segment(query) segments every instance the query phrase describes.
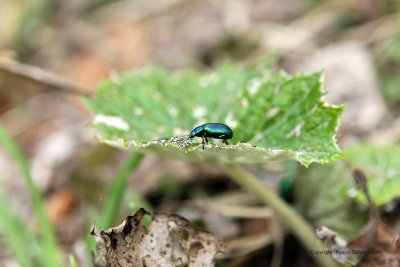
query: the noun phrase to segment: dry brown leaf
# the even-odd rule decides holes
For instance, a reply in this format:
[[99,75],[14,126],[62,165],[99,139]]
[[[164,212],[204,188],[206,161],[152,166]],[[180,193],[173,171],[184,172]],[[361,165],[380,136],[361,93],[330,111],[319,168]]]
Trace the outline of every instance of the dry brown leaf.
[[399,235],[395,233],[392,229],[382,222],[371,222],[365,230],[355,239],[348,244],[348,248],[361,256],[359,263],[355,266],[362,267],[373,267],[377,266],[394,267],[400,267],[400,240]]
[[[136,214],[127,217],[123,223],[116,227],[99,232],[94,228],[90,233],[96,237],[97,256],[95,260],[97,266],[124,267],[147,267],[160,266],[164,267],[177,266],[183,264],[187,264],[192,267],[203,266],[214,266],[214,256],[219,252],[223,252],[224,248],[223,242],[210,233],[205,231],[194,228],[188,220],[174,214],[156,213],[151,214],[141,208]],[[143,219],[145,215],[151,215],[151,221],[147,229],[143,223]]]

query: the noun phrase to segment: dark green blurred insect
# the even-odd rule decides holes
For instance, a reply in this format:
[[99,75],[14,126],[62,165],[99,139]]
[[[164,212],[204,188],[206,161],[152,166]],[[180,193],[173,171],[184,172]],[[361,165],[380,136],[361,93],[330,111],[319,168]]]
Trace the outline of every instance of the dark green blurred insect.
[[228,144],[227,139],[231,139],[233,137],[233,133],[231,129],[226,125],[221,123],[207,123],[200,126],[195,127],[191,132],[189,136],[191,138],[197,137],[201,137],[202,138],[202,142],[203,148],[204,150],[204,145],[205,141],[208,145],[208,139],[206,138],[223,139],[224,144]]

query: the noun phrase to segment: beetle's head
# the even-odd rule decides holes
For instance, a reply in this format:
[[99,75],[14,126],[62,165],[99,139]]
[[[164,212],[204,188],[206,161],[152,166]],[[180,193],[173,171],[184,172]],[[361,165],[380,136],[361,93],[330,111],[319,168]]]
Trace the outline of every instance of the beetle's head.
[[200,135],[198,134],[203,131],[203,127],[201,126],[197,126],[197,127],[193,129],[189,135],[190,138],[193,138]]

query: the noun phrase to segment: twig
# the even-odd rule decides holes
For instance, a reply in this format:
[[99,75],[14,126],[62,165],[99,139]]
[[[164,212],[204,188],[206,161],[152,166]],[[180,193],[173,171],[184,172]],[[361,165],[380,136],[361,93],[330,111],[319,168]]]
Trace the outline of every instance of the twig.
[[380,220],[380,216],[378,211],[372,199],[368,189],[368,184],[367,179],[364,173],[364,172],[359,169],[354,169],[353,172],[353,176],[355,180],[360,187],[366,198],[369,208],[371,219],[377,222]]
[[[193,1],[181,0],[177,0],[161,1],[159,4],[155,5],[150,2],[148,5],[139,5],[133,1],[126,0],[122,1],[117,1],[105,8],[101,11],[97,13],[97,21],[112,21],[121,25],[124,24],[130,24],[143,23],[166,14],[170,15],[175,13],[177,11],[182,11],[183,5],[193,4]],[[145,1],[142,3],[146,3]]]
[[383,41],[399,34],[398,25],[400,21],[398,13],[392,15],[388,15],[384,17],[380,18],[353,28],[344,33],[340,38],[341,43],[342,42],[354,40],[362,40],[364,43],[369,44],[378,42]]
[[91,88],[85,86],[79,85],[71,81],[58,76],[52,73],[46,71],[38,67],[33,66],[25,64],[12,60],[5,58],[0,58],[0,71],[19,76],[35,82],[46,86],[52,89],[60,90],[67,93],[71,93],[76,94],[90,96],[89,92],[92,92]]
[[[220,168],[226,172],[231,178],[243,188],[255,195],[260,201],[269,206],[270,206],[292,232],[303,244],[309,251],[321,251],[325,249],[314,233],[314,231],[308,223],[304,221],[300,214],[299,214],[287,204],[269,188],[263,184],[260,180],[245,169],[239,165],[221,165]],[[319,266],[326,267],[336,267],[337,265],[329,255],[317,255],[312,253],[312,255],[319,264]]]
[[218,255],[218,259],[225,259],[237,257],[242,256],[266,246],[272,243],[273,240],[271,236],[271,233],[267,232],[260,232],[262,233],[253,234],[240,237],[230,240],[227,247],[225,254]]
[[[353,169],[353,176],[358,185],[361,187],[362,192],[363,192],[368,203],[370,215],[369,231],[367,232],[369,240],[367,241],[368,246],[366,247],[367,251],[371,249],[376,242],[378,235],[378,229],[380,222],[380,216],[378,211],[373,201],[368,189],[368,182],[364,172],[358,169]],[[364,258],[366,254],[362,254],[356,266],[361,266]]]

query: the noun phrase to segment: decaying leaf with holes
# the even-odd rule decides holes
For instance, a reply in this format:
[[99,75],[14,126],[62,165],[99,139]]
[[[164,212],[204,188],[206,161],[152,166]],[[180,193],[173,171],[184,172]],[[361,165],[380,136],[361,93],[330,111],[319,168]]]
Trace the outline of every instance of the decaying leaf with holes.
[[355,170],[353,175],[360,186],[368,203],[370,211],[370,221],[362,232],[356,238],[349,242],[344,241],[337,233],[324,226],[317,228],[317,236],[331,247],[332,254],[335,259],[342,263],[347,263],[348,265],[360,267],[374,267],[378,266],[387,267],[400,267],[400,234],[397,233],[381,221],[376,207],[373,203],[367,187],[367,181],[365,175],[359,170]]
[[[219,252],[223,252],[225,244],[211,233],[194,228],[189,221],[177,215],[172,214],[156,213],[151,214],[143,209],[141,209],[135,214],[127,217],[119,226],[98,232],[94,226],[90,234],[95,236],[96,242],[97,255],[95,261],[96,266],[100,267],[153,267],[157,266],[168,267],[174,267],[184,264],[192,267],[201,266],[214,266],[214,257]],[[143,221],[146,215],[151,217],[150,225],[146,226]]]

